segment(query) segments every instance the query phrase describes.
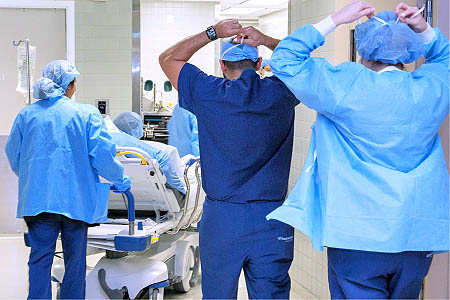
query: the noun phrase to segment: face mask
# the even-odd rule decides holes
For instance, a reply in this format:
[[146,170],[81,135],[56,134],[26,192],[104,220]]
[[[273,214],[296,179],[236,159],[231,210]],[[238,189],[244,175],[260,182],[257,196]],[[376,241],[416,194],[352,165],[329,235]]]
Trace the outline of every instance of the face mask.
[[273,76],[273,73],[270,71],[266,71],[264,75],[264,77],[269,77]]
[[[243,44],[244,38],[245,37],[242,37],[239,45],[238,42],[235,46],[234,44],[233,46],[226,50],[222,53],[221,58],[223,61],[224,56],[233,49]],[[232,42],[235,39],[231,39]]]

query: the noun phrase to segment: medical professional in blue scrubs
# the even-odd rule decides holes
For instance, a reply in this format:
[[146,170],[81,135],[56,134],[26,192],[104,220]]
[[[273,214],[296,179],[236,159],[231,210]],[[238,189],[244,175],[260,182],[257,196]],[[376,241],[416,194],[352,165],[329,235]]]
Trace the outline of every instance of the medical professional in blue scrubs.
[[[374,8],[361,1],[355,1],[318,24],[303,26],[278,44],[271,59],[272,70],[306,106],[318,112],[311,139],[310,150],[298,182],[284,205],[269,215],[269,219],[276,219],[296,227],[312,239],[314,247],[319,250],[327,246],[329,285],[332,299],[418,299],[423,279],[429,269],[434,251],[449,251],[449,176],[438,131],[449,112],[449,42],[439,29],[432,29],[420,14],[414,15],[419,9],[401,3],[392,11],[381,12],[374,16]],[[353,22],[365,16],[371,19],[356,26],[355,35],[357,49],[362,58],[361,63],[346,62],[334,67],[326,59],[310,57],[310,53],[322,45],[327,34],[337,26]],[[427,63],[411,73],[402,70],[403,64],[413,62],[423,55]]]
[[[290,279],[288,273],[293,257],[293,228],[278,221],[267,221],[264,216],[280,205],[286,196],[293,141],[295,107],[299,102],[277,77],[261,79],[257,73],[261,63],[256,46],[263,45],[273,50],[279,41],[263,34],[252,27],[243,28],[237,20],[223,20],[217,24],[176,44],[160,55],[160,63],[163,70],[179,93],[179,105],[196,115],[198,122],[203,187],[207,196],[204,206],[204,212],[199,227],[202,268],[202,290],[204,299],[236,299],[239,277],[243,268],[250,299],[288,299],[290,290]],[[229,37],[239,35],[234,41],[222,41],[220,64],[225,78],[208,75],[187,61],[200,49],[216,39]],[[240,44],[244,37],[250,45]]]
[[155,159],[158,163],[162,171],[166,178],[168,185],[184,195],[186,192],[185,184],[184,183],[177,174],[175,166],[172,165],[169,154],[160,149],[158,149],[140,140],[143,135],[143,122],[141,118],[137,113],[131,112],[123,112],[114,119],[114,123],[121,132],[110,132],[113,141],[117,146],[128,147],[135,147],[144,151],[148,154],[150,158]]
[[167,126],[169,133],[169,139],[168,144],[177,148],[180,158],[190,154],[197,157],[200,155],[199,147],[198,132],[198,128],[197,119],[195,115],[185,109],[181,108],[178,104],[174,107],[172,114]]
[[33,86],[35,98],[40,100],[22,109],[15,119],[5,150],[12,169],[19,178],[19,197],[17,217],[25,219],[28,227],[28,236],[31,249],[29,260],[29,292],[28,299],[51,299],[51,268],[57,239],[60,232],[64,254],[65,272],[60,291],[60,299],[85,299],[85,290],[87,233],[88,224],[99,223],[107,220],[107,205],[110,185],[100,183],[99,176],[111,181],[121,192],[130,188],[130,179],[123,175],[123,167],[116,158],[116,149],[107,131],[101,115],[94,106],[76,103],[70,100],[76,89],[76,79],[80,74],[72,64],[67,61],[51,61],[43,70],[43,77]]

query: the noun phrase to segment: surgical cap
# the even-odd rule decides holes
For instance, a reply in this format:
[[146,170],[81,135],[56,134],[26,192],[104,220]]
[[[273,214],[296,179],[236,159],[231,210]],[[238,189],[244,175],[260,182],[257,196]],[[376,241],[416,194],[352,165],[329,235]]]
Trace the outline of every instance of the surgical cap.
[[270,59],[262,59],[261,68],[263,68],[269,65],[270,65]]
[[77,77],[80,75],[74,65],[69,62],[65,60],[55,60],[46,65],[43,71],[43,76],[33,87],[33,96],[37,99],[48,99],[58,97],[64,95],[68,85]]
[[397,15],[392,11],[384,11],[377,14],[376,17],[384,21],[384,23],[379,20],[372,18],[365,22],[356,26],[355,33],[355,37],[357,50],[361,57],[366,60],[377,61],[390,64],[409,63],[416,61],[419,57],[425,54],[425,48],[423,44],[419,39],[416,34],[407,24],[400,22],[396,23]]
[[131,112],[125,112],[120,114],[115,118],[114,123],[120,130],[138,139],[140,139],[143,135],[143,123],[141,118],[137,113]]
[[255,62],[258,60],[258,52],[257,48],[245,44],[241,44],[233,43],[231,39],[225,39],[222,41],[221,54],[221,59],[225,61],[239,61],[249,59]]

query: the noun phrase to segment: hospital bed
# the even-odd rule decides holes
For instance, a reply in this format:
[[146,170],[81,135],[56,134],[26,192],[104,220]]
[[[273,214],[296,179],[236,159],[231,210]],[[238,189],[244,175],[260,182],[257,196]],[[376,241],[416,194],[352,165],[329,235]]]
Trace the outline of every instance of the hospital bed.
[[[86,299],[137,299],[141,298],[162,299],[164,294],[164,288],[171,285],[178,291],[187,292],[195,285],[199,267],[199,248],[198,233],[190,227],[201,218],[203,203],[205,196],[201,186],[199,159],[189,159],[184,168],[184,179],[187,191],[185,197],[177,197],[175,192],[166,185],[166,179],[156,160],[151,159],[145,151],[130,147],[117,147],[118,157],[124,167],[124,173],[130,177],[132,182],[131,190],[124,193],[110,192],[108,211],[108,222],[88,229],[88,270],[86,280]],[[64,265],[62,259],[53,265],[52,280],[60,285],[64,272]],[[103,257],[90,267],[90,257],[98,254],[104,253]]]

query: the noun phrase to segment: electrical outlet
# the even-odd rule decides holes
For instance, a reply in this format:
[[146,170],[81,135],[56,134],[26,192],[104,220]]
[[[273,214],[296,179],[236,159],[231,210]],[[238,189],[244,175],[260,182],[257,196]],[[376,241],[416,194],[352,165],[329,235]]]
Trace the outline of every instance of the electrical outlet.
[[96,106],[102,115],[109,115],[109,99],[96,99]]

